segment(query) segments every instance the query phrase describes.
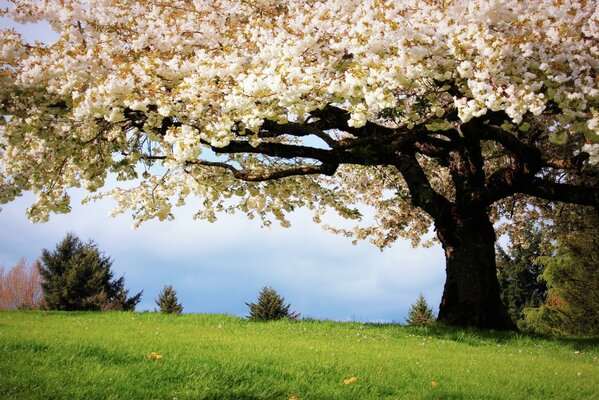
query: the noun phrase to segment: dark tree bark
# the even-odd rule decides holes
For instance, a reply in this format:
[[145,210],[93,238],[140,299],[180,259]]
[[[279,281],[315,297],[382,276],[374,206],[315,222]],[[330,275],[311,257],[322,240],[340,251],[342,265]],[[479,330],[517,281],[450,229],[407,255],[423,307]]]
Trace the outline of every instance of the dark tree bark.
[[471,326],[479,328],[503,330],[512,330],[516,328],[501,300],[496,268],[495,247],[496,238],[493,226],[485,210],[477,209],[456,211],[450,221],[436,221],[437,234],[442,244],[446,259],[446,280],[439,312],[438,320],[443,323],[456,326]]
[[486,329],[511,330],[516,328],[501,300],[496,268],[495,248],[496,236],[485,203],[480,201],[481,192],[484,182],[475,149],[471,149],[470,156],[465,156],[468,152],[462,151],[454,156],[449,165],[457,191],[454,203],[434,191],[415,156],[402,156],[397,167],[404,177],[410,190],[413,205],[422,208],[434,219],[437,235],[445,252],[446,264],[446,280],[438,318],[440,322],[455,326],[469,326]]

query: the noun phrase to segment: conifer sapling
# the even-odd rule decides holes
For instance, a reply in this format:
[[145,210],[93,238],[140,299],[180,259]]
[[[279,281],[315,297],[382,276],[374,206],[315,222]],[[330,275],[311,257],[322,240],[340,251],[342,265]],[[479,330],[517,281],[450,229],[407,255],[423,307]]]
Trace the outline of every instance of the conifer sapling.
[[426,300],[422,294],[420,294],[416,302],[411,305],[408,316],[406,320],[407,324],[411,326],[420,325],[426,325],[434,322],[435,317],[432,310],[427,303]]
[[289,311],[290,304],[285,305],[285,301],[283,297],[276,292],[273,288],[268,287],[264,287],[259,295],[257,303],[246,303],[250,309],[250,314],[248,317],[249,320],[260,321],[276,320],[284,318],[295,319],[299,319],[299,313]]
[[168,285],[163,288],[156,300],[160,312],[165,313],[169,313],[180,314],[183,309],[182,305],[178,301],[176,292],[171,285]]

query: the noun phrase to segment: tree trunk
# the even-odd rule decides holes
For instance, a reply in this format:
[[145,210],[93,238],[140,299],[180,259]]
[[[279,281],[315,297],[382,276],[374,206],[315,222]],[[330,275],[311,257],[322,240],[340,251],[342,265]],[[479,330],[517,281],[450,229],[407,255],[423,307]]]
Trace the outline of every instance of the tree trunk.
[[500,291],[497,278],[495,252],[495,232],[486,210],[469,208],[468,210],[453,210],[452,217],[444,221],[436,221],[437,234],[444,248],[446,259],[446,281],[440,308],[438,320],[448,325],[461,326],[469,326],[486,329],[507,330],[515,330],[516,328],[500,298]]

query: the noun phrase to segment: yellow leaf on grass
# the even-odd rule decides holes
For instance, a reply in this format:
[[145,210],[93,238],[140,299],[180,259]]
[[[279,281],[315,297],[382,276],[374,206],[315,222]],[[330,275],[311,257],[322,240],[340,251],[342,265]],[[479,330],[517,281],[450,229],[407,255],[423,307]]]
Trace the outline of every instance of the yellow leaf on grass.
[[146,357],[146,358],[154,360],[160,360],[164,357],[162,355],[156,352],[150,352]]

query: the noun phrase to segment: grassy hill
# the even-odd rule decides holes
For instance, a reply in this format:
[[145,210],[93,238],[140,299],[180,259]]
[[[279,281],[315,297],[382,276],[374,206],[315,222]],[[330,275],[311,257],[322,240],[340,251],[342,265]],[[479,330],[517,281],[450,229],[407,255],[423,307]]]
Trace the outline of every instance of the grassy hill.
[[442,328],[417,329],[398,326],[313,321],[258,323],[224,315],[164,315],[153,313],[118,313],[0,312],[0,399],[259,399],[583,399],[599,399],[599,339],[554,340],[539,339],[517,334],[498,334]]

